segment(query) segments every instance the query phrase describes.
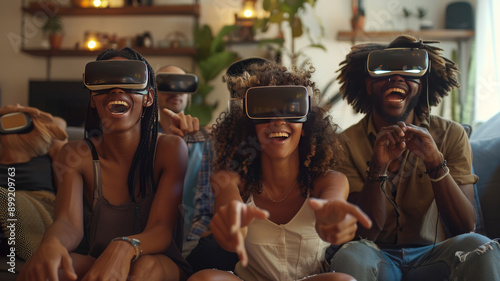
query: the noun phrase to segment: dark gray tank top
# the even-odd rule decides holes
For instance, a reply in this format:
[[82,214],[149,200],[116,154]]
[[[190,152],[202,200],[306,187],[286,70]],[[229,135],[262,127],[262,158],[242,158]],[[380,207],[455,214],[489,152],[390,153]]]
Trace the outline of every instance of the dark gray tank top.
[[[146,226],[151,206],[154,198],[154,194],[149,194],[137,202],[132,202],[121,205],[113,205],[106,200],[102,194],[102,186],[100,165],[97,153],[92,141],[85,139],[92,152],[93,160],[94,186],[92,207],[84,199],[84,212],[85,234],[79,249],[85,249],[86,254],[96,258],[104,251],[113,238],[117,237],[134,235],[142,232]],[[173,237],[170,247],[163,253],[173,261],[189,276],[192,272],[190,265],[184,260],[179,249],[174,241],[177,240]],[[173,236],[177,231],[173,230]],[[180,242],[182,244],[182,236]]]

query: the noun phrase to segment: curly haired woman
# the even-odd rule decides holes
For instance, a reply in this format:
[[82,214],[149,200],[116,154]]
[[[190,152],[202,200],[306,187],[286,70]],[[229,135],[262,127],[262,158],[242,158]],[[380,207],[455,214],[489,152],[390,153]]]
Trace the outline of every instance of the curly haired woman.
[[[216,240],[224,249],[237,253],[240,260],[236,266],[234,275],[229,272],[208,269],[197,273],[188,280],[220,280],[295,280],[305,278],[309,280],[353,280],[350,276],[338,273],[326,273],[325,250],[331,243],[338,244],[351,240],[356,232],[358,220],[364,227],[370,227],[371,222],[357,207],[346,202],[348,191],[348,182],[344,175],[331,169],[340,163],[343,154],[335,127],[323,108],[314,106],[301,118],[284,118],[277,106],[270,111],[278,114],[262,119],[253,119],[240,101],[232,101],[229,112],[223,113],[214,129],[215,152],[214,169],[211,180],[215,196],[215,213],[210,226]],[[273,96],[284,89],[299,87],[312,90],[314,94],[318,92],[310,79],[312,71],[290,71],[283,66],[271,62],[249,66],[249,71],[237,77],[225,76],[226,81],[234,99],[249,100],[247,90],[266,88]],[[266,106],[267,98],[261,105]]]

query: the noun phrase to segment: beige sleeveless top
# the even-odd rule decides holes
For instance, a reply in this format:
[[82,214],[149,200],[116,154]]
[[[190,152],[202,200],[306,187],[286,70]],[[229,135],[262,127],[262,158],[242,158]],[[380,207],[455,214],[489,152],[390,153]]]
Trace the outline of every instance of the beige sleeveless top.
[[[328,264],[325,260],[325,250],[330,244],[322,240],[317,233],[315,229],[315,215],[313,210],[309,206],[306,200],[299,211],[295,215],[288,223],[280,225],[276,224],[269,220],[255,220],[249,225],[247,235],[245,241],[245,245],[248,255],[249,261],[247,267],[243,267],[239,261],[236,266],[235,272],[239,277],[246,281],[261,280],[270,280],[274,281],[279,280],[297,280],[315,274],[326,272],[328,268]],[[251,195],[247,202],[247,205],[256,206]]]

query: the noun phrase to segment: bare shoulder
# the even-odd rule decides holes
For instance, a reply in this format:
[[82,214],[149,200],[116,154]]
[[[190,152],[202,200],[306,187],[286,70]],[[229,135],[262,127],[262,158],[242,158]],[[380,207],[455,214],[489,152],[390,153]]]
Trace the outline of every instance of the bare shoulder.
[[183,139],[176,135],[168,134],[159,134],[157,142],[156,157],[155,164],[165,163],[161,165],[166,165],[170,166],[170,162],[171,163],[187,164],[188,153],[187,146]]
[[330,170],[324,175],[320,176],[315,180],[315,184],[318,183],[327,183],[331,181],[334,181],[347,182],[347,177],[341,172],[334,170]]
[[158,141],[157,145],[158,149],[182,149],[182,147],[186,147],[184,140],[180,137],[176,135],[170,134],[159,134],[158,137]]
[[63,145],[59,151],[57,159],[58,162],[67,163],[71,162],[75,165],[82,162],[89,162],[84,159],[90,158],[92,154],[90,148],[87,143],[83,140],[78,140],[74,141],[67,142]]

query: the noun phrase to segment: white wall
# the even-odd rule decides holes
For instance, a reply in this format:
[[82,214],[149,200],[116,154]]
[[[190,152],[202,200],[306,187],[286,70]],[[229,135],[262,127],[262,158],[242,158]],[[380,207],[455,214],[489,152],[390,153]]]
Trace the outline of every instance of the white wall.
[[[28,83],[29,79],[46,79],[46,59],[21,53],[11,39],[19,36],[21,28],[21,1],[3,1],[0,11],[0,57],[2,66],[0,70],[0,84],[2,96],[0,100],[2,105],[17,103],[27,104]],[[120,36],[134,36],[149,30],[155,42],[159,39],[165,38],[171,31],[182,30],[190,40],[194,21],[190,17],[170,16],[118,16],[116,17],[64,17],[64,23],[66,32],[63,47],[72,47],[78,41],[82,41],[84,32],[88,30],[115,32]],[[316,72],[314,77],[320,89],[337,74],[338,66],[350,49],[350,43],[335,41],[338,30],[350,30],[351,0],[319,0],[314,13],[320,18],[325,29],[325,35],[320,42],[327,47],[327,52],[312,49],[307,53],[312,59]],[[366,29],[373,31],[385,30],[389,28],[400,29],[403,24],[401,8],[405,6],[415,11],[418,6],[425,6],[429,11],[428,18],[432,20],[436,28],[444,28],[445,6],[453,0],[434,1],[429,0],[412,1],[408,0],[372,0],[363,1],[367,15]],[[200,23],[208,23],[216,32],[225,24],[232,24],[234,20],[234,12],[238,10],[239,0],[200,0],[201,8]],[[85,63],[96,58],[90,57],[74,57],[62,58],[52,58],[52,70],[50,74],[52,79],[80,79]],[[361,117],[353,114],[351,109],[342,101],[331,111],[334,118],[344,129],[355,122]],[[152,56],[146,58],[155,69],[166,64],[176,64],[188,69],[193,65],[188,57],[162,57]],[[227,105],[227,91],[219,76],[214,82],[215,90],[210,94],[209,101],[219,101],[219,106],[214,115],[214,119]],[[238,52],[242,57],[253,56],[262,56],[266,54],[266,49],[259,49],[256,44],[230,46],[230,49]],[[29,35],[27,46],[37,47],[42,43],[42,32],[34,27],[25,34]],[[155,4],[192,3],[192,0],[153,0]],[[27,22],[31,23],[31,27],[41,25],[41,19],[28,15]],[[441,45],[448,51],[457,47],[451,41]],[[475,7],[476,0],[468,0]],[[305,40],[299,40],[299,44],[305,45]],[[70,0],[58,0],[63,3]]]

